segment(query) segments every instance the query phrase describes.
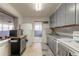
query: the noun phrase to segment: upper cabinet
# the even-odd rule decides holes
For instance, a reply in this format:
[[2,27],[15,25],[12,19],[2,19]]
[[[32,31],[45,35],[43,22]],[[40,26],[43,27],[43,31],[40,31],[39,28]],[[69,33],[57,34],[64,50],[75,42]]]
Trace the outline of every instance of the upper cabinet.
[[67,3],[65,4],[66,8],[66,25],[72,25],[76,23],[75,16],[76,8],[75,10],[76,6],[75,3]]
[[53,20],[52,22],[53,16],[51,15],[49,19],[49,24],[51,28],[52,26],[52,24]]
[[52,20],[52,24],[51,22],[52,26],[50,27],[59,27],[63,26],[74,25],[79,24],[79,4],[71,3],[63,3],[56,11],[50,20]]
[[[53,17],[55,18],[52,19],[53,21],[53,27],[57,27],[57,13],[54,13]],[[54,19],[55,20],[53,20],[53,19]]]
[[60,26],[64,26],[65,24],[65,4],[62,4],[57,11],[57,27]]
[[77,3],[76,6],[76,24],[79,24],[79,3]]
[[56,27],[57,26],[56,24],[57,20],[56,22],[57,18],[56,20],[57,16],[57,13],[54,13],[54,14],[50,16],[50,27]]

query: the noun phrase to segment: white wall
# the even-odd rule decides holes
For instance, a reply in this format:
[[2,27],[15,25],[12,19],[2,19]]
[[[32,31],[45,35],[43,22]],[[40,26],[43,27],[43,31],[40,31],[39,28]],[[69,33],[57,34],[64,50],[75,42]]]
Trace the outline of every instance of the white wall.
[[33,40],[33,30],[32,23],[25,23],[21,25],[21,27],[23,30],[23,34],[26,35],[27,35],[27,39],[28,41],[27,46],[31,45]]
[[42,41],[43,43],[47,43],[47,34],[49,31],[49,24],[47,23],[48,24],[43,24],[43,36]]

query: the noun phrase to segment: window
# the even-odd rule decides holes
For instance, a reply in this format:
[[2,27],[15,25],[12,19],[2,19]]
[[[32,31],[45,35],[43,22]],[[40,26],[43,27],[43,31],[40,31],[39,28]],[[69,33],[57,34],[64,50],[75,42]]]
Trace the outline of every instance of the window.
[[2,24],[0,24],[0,31],[2,31]]
[[9,27],[8,24],[3,24],[3,31],[8,31]]
[[35,30],[43,31],[42,30],[42,25],[39,21],[38,23],[35,23]]
[[13,24],[0,24],[0,31],[8,31],[13,29]]
[[42,23],[40,22],[36,22],[35,25],[34,29],[34,33],[35,37],[42,37]]
[[13,24],[6,24],[8,23],[4,24],[5,23],[1,24],[0,25],[0,35],[1,37],[8,36],[9,36],[9,30],[12,30],[13,28]]
[[9,30],[12,30],[13,29],[13,25],[10,24],[9,26]]

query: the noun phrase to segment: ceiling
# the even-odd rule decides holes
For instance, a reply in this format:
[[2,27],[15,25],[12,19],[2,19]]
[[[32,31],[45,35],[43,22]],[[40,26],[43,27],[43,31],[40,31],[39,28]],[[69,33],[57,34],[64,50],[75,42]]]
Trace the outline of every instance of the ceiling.
[[22,17],[35,18],[40,18],[49,17],[56,9],[59,5],[59,3],[42,3],[42,10],[40,11],[36,11],[34,5],[34,3],[10,3],[10,5],[16,9],[21,15]]

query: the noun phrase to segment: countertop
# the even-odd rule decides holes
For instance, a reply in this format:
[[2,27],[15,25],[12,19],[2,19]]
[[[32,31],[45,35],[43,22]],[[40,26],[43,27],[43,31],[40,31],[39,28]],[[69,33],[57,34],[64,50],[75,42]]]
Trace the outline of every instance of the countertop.
[[49,35],[53,38],[56,38],[58,42],[60,42],[72,50],[76,52],[75,53],[79,56],[79,42],[74,41],[73,38],[73,37],[60,36],[53,35]]
[[4,40],[0,40],[0,46],[2,46],[2,45],[7,43],[8,41],[9,43],[10,38]]
[[26,36],[27,35],[22,35],[21,36],[13,37],[10,38],[25,38]]
[[60,38],[62,39],[57,39],[58,41],[62,43],[71,50],[72,50],[77,54],[79,55],[79,43],[73,40],[73,38]]

